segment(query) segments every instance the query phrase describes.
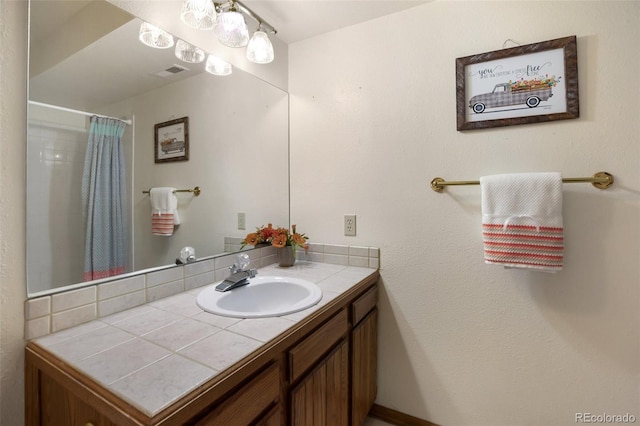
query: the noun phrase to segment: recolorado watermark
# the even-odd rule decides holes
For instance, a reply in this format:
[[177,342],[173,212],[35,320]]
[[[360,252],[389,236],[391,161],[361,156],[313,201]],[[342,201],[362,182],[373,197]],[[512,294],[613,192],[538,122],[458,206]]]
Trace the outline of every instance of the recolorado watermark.
[[628,413],[624,414],[598,414],[588,413],[575,413],[575,422],[578,423],[608,424],[613,424],[636,423],[636,416]]

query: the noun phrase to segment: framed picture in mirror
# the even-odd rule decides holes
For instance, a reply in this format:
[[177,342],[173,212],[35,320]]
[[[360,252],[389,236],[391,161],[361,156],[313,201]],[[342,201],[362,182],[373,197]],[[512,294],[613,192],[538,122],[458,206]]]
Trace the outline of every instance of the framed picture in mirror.
[[154,153],[155,163],[179,161],[187,161],[189,158],[189,144],[188,121],[188,116],[176,119],[154,125]]

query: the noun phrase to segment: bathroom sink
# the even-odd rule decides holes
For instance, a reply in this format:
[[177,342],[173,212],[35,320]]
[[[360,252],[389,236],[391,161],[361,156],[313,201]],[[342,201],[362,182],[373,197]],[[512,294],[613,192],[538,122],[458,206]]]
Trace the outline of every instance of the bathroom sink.
[[240,318],[260,318],[284,315],[303,310],[316,304],[322,298],[322,291],[315,283],[302,279],[277,276],[259,276],[250,279],[250,284],[224,292],[215,291],[215,284],[208,287],[199,293],[196,299],[197,305],[206,312],[224,316]]

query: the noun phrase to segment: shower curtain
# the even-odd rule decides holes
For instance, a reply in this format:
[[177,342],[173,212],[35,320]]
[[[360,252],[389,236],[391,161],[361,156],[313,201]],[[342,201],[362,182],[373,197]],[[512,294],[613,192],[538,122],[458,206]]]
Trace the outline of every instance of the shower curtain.
[[127,259],[127,234],[125,179],[124,158],[121,145],[126,123],[116,119],[92,116],[90,122],[90,127],[82,181],[82,201],[86,227],[85,242],[84,281],[94,280],[124,273]]

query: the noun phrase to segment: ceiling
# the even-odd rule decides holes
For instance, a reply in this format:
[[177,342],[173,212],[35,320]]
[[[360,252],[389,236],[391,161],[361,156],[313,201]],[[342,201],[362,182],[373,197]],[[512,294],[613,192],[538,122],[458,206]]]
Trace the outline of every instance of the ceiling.
[[[141,43],[130,43],[137,38],[140,21],[134,19],[127,13],[118,20],[105,18],[110,13],[120,14],[124,11],[108,3],[91,0],[32,0],[30,29],[33,57],[49,59],[48,63],[32,60],[30,66],[30,99],[78,109],[90,109],[97,105],[109,104],[191,76],[202,71],[203,67],[185,65],[187,70],[178,74],[161,76],[157,73],[181,62],[175,59],[172,49],[166,50],[149,49]],[[277,37],[287,44],[427,3],[432,0],[242,0],[243,3],[278,30]],[[87,18],[100,21],[104,28],[93,24],[95,39],[83,40],[71,33],[72,39],[62,39],[57,35],[67,23],[87,22]],[[63,41],[52,49],[46,47],[59,38]],[[48,50],[59,52],[65,50],[64,55],[47,55]],[[178,11],[182,0],[161,0],[175,3]],[[103,52],[117,52],[117,62],[112,55]],[[97,37],[108,33],[109,37]]]
[[[275,27],[278,32],[277,37],[285,43],[289,44],[321,34],[401,11],[413,7],[428,3],[434,0],[242,0],[245,4],[261,17]],[[47,11],[38,15],[32,22],[32,30],[37,30],[39,34],[49,34],[60,22],[64,22],[89,4],[92,0],[31,0],[38,3],[38,9]],[[179,2],[182,0],[162,0],[166,1]]]
[[308,38],[390,14],[427,3],[434,0],[242,0],[246,5],[277,29],[277,37],[287,44],[293,43]]

